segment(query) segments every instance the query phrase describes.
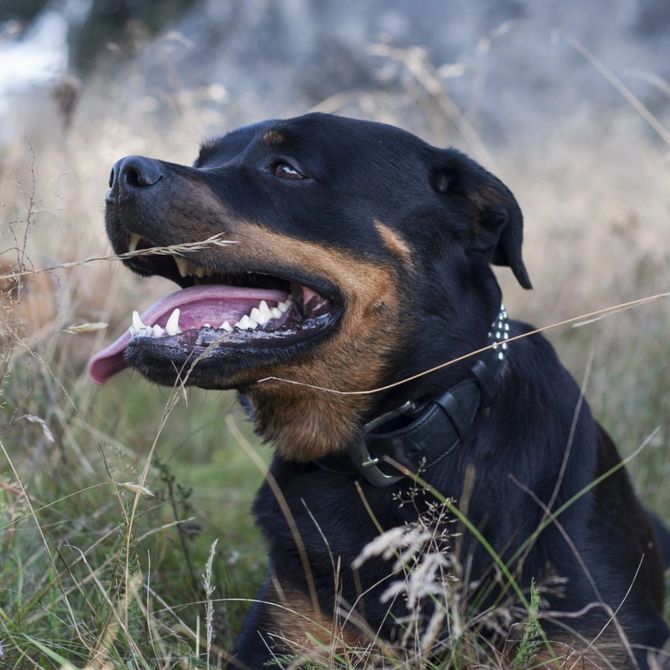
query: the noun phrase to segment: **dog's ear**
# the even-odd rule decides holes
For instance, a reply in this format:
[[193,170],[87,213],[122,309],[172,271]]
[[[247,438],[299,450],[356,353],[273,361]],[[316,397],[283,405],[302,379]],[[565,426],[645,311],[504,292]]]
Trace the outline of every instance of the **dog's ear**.
[[455,149],[440,151],[432,176],[432,185],[434,189],[457,205],[459,200],[465,211],[473,220],[468,234],[470,249],[485,253],[492,263],[510,267],[521,286],[527,289],[533,288],[522,259],[523,219],[519,205],[509,189],[498,179],[474,161]]

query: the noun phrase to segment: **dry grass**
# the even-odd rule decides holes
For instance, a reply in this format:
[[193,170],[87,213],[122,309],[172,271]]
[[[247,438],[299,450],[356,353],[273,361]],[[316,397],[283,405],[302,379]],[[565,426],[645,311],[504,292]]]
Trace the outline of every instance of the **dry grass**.
[[[164,280],[140,281],[115,263],[78,261],[111,254],[102,227],[102,202],[110,165],[123,154],[146,154],[189,163],[201,138],[247,112],[212,103],[212,90],[187,92],[180,81],[159,100],[149,99],[131,69],[117,83],[95,79],[86,86],[71,128],[64,131],[53,99],[33,96],[15,106],[25,132],[5,148],[0,164],[0,288],[3,292],[0,361],[0,555],[0,664],[9,668],[216,667],[225,659],[246,604],[263,576],[262,545],[246,510],[262,475],[256,462],[225,427],[224,416],[241,416],[228,394],[157,390],[129,373],[103,388],[93,388],[84,377],[87,356],[125,326],[130,312],[170,289]],[[565,118],[541,145],[485,146],[469,118],[450,99],[444,82],[419,51],[389,52],[383,54],[400,65],[394,93],[347,93],[324,102],[321,108],[400,124],[437,143],[456,143],[473,152],[507,182],[518,197],[526,213],[526,259],[536,291],[524,294],[503,270],[500,275],[511,314],[543,325],[670,289],[670,255],[667,243],[670,190],[668,149],[626,99],[604,119],[594,104],[591,117]],[[553,333],[552,338],[578,379],[593,358],[586,393],[596,413],[610,428],[627,455],[651,433],[655,438],[630,464],[643,498],[668,519],[670,462],[670,377],[667,373],[670,300],[660,300],[607,319]],[[500,667],[501,659],[489,648],[469,648],[480,667]],[[315,667],[356,667],[351,658],[335,659],[331,650]],[[72,331],[72,324],[109,323],[108,329]],[[54,272],[31,274],[31,269],[64,265]],[[216,561],[209,555],[219,539]]]

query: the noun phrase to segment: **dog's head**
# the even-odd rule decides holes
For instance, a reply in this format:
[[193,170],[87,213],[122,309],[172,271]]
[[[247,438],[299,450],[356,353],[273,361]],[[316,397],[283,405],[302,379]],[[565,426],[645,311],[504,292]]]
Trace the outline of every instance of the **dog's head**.
[[[291,458],[310,459],[347,446],[366,414],[383,402],[384,395],[342,395],[312,388],[316,386],[345,392],[370,390],[482,346],[501,299],[490,264],[508,265],[524,287],[531,287],[521,256],[522,216],[514,197],[501,182],[460,152],[435,148],[395,127],[320,114],[281,121],[269,121],[240,129],[205,144],[192,167],[141,157],[125,157],[112,168],[105,221],[115,252],[200,242],[220,233],[226,243],[164,255],[138,255],[124,261],[131,270],[146,276],[158,274],[173,280],[183,289],[150,306],[124,335],[92,360],[89,373],[100,383],[128,365],[160,384],[186,383],[206,388],[238,388],[254,403],[260,431]],[[277,376],[297,383],[258,381]]]

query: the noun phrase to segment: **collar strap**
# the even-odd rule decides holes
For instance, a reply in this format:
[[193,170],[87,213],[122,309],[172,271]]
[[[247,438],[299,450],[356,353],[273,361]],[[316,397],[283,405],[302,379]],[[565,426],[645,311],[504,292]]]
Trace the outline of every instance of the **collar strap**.
[[346,452],[358,472],[373,486],[385,487],[396,483],[405,477],[396,470],[390,474],[381,469],[382,463],[392,460],[415,472],[434,466],[471,435],[479,410],[491,403],[495,395],[507,353],[509,333],[508,313],[503,304],[488,336],[494,346],[477,358],[466,379],[449,389],[439,396],[421,404],[411,400],[391,411],[379,416],[365,424],[362,437]]

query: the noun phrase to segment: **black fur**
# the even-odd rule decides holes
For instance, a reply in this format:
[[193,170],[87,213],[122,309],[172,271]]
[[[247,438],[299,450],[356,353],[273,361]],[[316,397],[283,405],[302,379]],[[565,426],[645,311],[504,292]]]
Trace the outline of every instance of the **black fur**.
[[[143,190],[139,204],[109,201],[108,230],[116,249],[121,252],[129,229],[163,245],[184,240],[183,231],[169,211],[181,195],[175,174],[208,187],[232,218],[257,221],[274,232],[336,249],[365,262],[399,266],[374,230],[373,221],[381,221],[410,246],[414,269],[405,276],[394,270],[402,301],[402,345],[389,352],[385,374],[379,385],[399,380],[484,346],[502,297],[489,263],[509,266],[523,287],[531,284],[521,256],[522,216],[516,200],[502,183],[460,152],[433,148],[412,135],[390,126],[314,114],[286,121],[271,121],[245,128],[206,144],[193,168],[158,162],[164,181]],[[495,404],[480,413],[472,437],[422,476],[442,494],[460,502],[468,472],[475,472],[467,514],[503,558],[509,560],[543,520],[543,504],[558,508],[620,462],[615,447],[580,398],[580,390],[543,336],[533,335],[512,344]],[[645,512],[634,493],[626,471],[619,469],[568,507],[536,540],[521,563],[510,565],[523,589],[556,576],[567,580],[560,592],[547,595],[547,607],[555,612],[576,612],[595,602],[604,604],[561,623],[589,639],[608,621],[611,607],[632,645],[639,668],[647,668],[647,648],[660,649],[670,634],[663,618],[663,569],[670,564],[670,534],[656,517]],[[361,502],[355,475],[330,472],[313,462],[295,463],[276,455],[270,470],[287,502],[305,547],[322,612],[332,613],[337,590],[346,604],[355,602],[371,628],[390,640],[394,638],[394,618],[405,610],[400,599],[390,608],[378,600],[391,566],[383,560],[365,562],[356,581],[350,564],[379,531]],[[253,510],[267,540],[274,579],[290,590],[309,594],[296,541],[268,483],[261,486]],[[259,603],[252,608],[236,646],[234,667],[260,668],[285,651],[273,637],[273,608]],[[411,398],[429,398],[461,380],[472,362],[465,361],[378,395],[360,418],[360,423]],[[358,481],[378,523],[386,530],[416,519],[416,507],[399,505],[397,494],[410,488],[409,479],[383,490]],[[460,543],[460,557],[473,581],[482,579],[481,594],[493,583],[480,607],[493,603],[501,588],[492,581],[491,557],[467,532]],[[165,384],[175,380],[170,364],[138,352],[130,362],[150,378]],[[292,183],[267,175],[267,166],[279,157],[297,165],[306,178]],[[213,359],[194,378],[201,387],[227,387],[227,374]],[[341,563],[341,584],[335,588],[331,558]],[[198,215],[198,201],[189,196],[186,217]],[[531,330],[528,325],[512,321],[512,336]],[[211,233],[226,227],[225,223],[214,219],[206,223]],[[262,141],[269,131],[278,133],[277,147]],[[258,601],[273,597],[269,580]],[[135,270],[151,273],[160,270],[135,264]],[[345,456],[341,457],[341,471],[352,470]],[[351,366],[365,365],[365,360],[351,360]],[[430,498],[418,496],[419,508]],[[269,258],[267,271],[278,270]]]

